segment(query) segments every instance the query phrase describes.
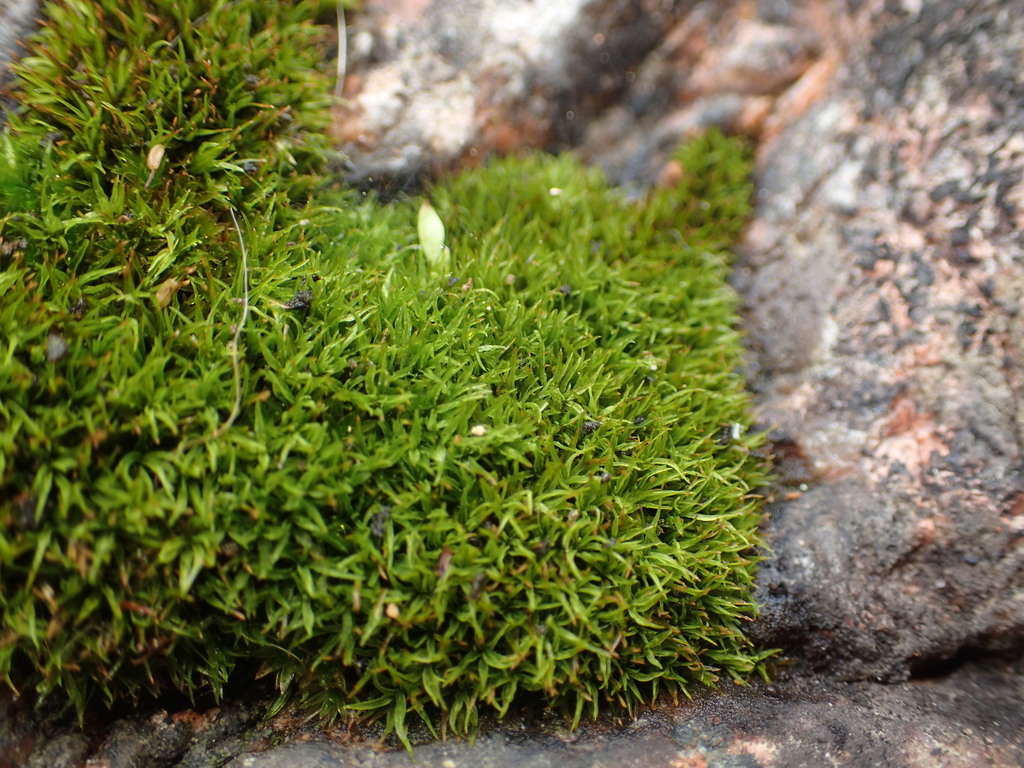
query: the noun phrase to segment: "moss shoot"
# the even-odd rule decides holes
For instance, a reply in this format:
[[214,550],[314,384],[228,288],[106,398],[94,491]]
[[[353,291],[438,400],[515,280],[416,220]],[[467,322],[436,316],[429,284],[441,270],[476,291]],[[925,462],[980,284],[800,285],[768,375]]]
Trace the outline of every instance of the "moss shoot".
[[404,739],[409,712],[462,733],[472,729],[482,707],[504,714],[522,692],[539,695],[574,718],[761,672],[767,655],[744,638],[760,544],[758,490],[766,478],[738,369],[741,353],[725,251],[749,212],[749,157],[740,144],[713,133],[681,149],[682,185],[632,204],[568,156],[500,160],[442,183],[428,195],[444,226],[445,249],[420,247],[416,199],[388,205],[331,185],[324,173],[323,37],[312,4],[256,0],[65,0],[48,5],[46,24],[17,68],[17,109],[2,137],[0,232],[0,673],[11,686],[69,699],[75,706],[169,689],[220,694],[229,676],[274,674],[282,690],[329,714],[352,710],[382,716]]

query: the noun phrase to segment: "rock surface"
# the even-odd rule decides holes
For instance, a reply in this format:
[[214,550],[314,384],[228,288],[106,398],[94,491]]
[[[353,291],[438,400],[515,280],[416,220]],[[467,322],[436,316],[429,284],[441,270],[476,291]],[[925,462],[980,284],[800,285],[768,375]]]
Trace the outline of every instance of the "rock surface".
[[348,73],[334,129],[351,162],[349,178],[356,182],[388,183],[531,146],[555,150],[578,146],[584,158],[602,164],[617,182],[650,185],[681,138],[714,124],[758,137],[773,136],[810,105],[835,71],[847,33],[824,1],[724,2],[717,0],[574,0],[544,5],[525,0],[377,0],[355,19],[350,32]]
[[[666,153],[680,138],[709,123],[744,132],[759,142],[758,210],[737,260],[736,286],[743,297],[751,347],[750,372],[763,424],[771,428],[780,478],[767,527],[776,557],[762,571],[763,615],[755,629],[765,643],[783,646],[792,662],[776,683],[729,690],[620,724],[612,716],[571,735],[554,722],[509,723],[489,730],[474,743],[430,743],[416,748],[419,765],[460,766],[957,766],[1024,764],[1024,348],[1024,96],[1019,73],[1024,54],[1024,21],[1017,0],[578,0],[547,4],[515,0],[375,0],[353,25],[346,97],[335,127],[357,181],[399,180],[525,146],[577,148],[622,183],[643,186],[671,173]],[[258,726],[259,707],[232,705],[205,713],[148,711],[113,721],[98,717],[85,728],[30,714],[8,701],[0,706],[0,766],[179,766],[408,765],[404,751],[380,751],[372,738],[281,719]]]
[[[503,768],[526,765],[544,768],[814,768],[825,766],[964,768],[979,766],[1018,766],[1024,745],[1024,660],[972,662],[946,676],[887,685],[865,682],[845,683],[801,676],[701,695],[692,703],[641,713],[636,720],[609,716],[570,733],[559,716],[511,717],[500,725],[487,725],[475,741],[436,742],[425,733],[411,755],[392,743],[382,743],[371,733],[355,733],[282,718],[254,729],[256,708],[236,703],[205,714],[156,712],[140,717],[126,717],[90,738],[70,724],[41,723],[9,709],[0,713],[1,766],[40,768],[281,768],[401,768],[415,764],[435,768]],[[24,726],[14,734],[10,726],[19,722]]]
[[[302,766],[396,768],[412,764],[442,768],[505,768],[512,765],[539,768],[753,768],[765,767],[810,768],[833,765],[885,767],[890,766],[952,766],[1019,765],[1024,711],[1019,705],[1024,691],[1024,667],[1017,663],[1014,676],[1005,675],[1005,666],[973,666],[945,679],[920,681],[884,687],[867,683],[823,685],[807,680],[779,685],[757,685],[702,697],[691,704],[642,714],[635,722],[590,724],[571,734],[555,723],[547,727],[510,722],[484,733],[471,745],[465,742],[429,743],[413,749],[413,764],[403,750],[382,751],[374,744],[343,744],[329,732],[312,735],[312,741],[295,742],[229,762],[229,768],[298,768]],[[954,706],[963,714],[954,721],[945,714]]]
[[817,667],[847,679],[897,680],[939,669],[959,654],[1024,648],[1024,513],[1021,302],[1024,297],[1024,182],[1024,105],[1017,67],[1024,54],[1024,21],[1012,2],[942,0],[911,10],[866,6],[850,18],[874,33],[849,61],[835,91],[762,151],[759,215],[747,238],[737,284],[747,302],[762,420],[776,428],[777,440],[812,488],[773,509],[771,528],[777,557],[762,573],[766,608],[761,630],[771,642],[784,643]]
[[33,0],[5,0],[0,6],[0,64],[8,61],[18,53],[18,41],[30,27],[37,10],[37,3]]
[[[37,3],[33,0],[0,0],[0,89],[4,88],[9,81],[9,75],[5,65],[13,58],[17,56],[20,50],[18,41],[24,37],[31,29],[37,10]],[[12,105],[0,90],[0,124],[4,122],[4,109]]]

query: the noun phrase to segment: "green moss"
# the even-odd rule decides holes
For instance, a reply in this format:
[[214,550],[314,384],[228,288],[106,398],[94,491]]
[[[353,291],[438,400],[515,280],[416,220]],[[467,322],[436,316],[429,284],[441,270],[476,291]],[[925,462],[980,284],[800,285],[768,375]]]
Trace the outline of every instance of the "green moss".
[[49,7],[50,22],[18,69],[21,107],[5,137],[0,258],[0,609],[0,673],[13,685],[68,697],[75,705],[171,688],[220,695],[229,675],[271,674],[309,706],[380,713],[404,739],[406,714],[437,712],[456,732],[471,730],[482,706],[504,713],[520,693],[536,692],[577,719],[608,704],[630,708],[657,695],[761,672],[766,655],[744,639],[759,548],[760,435],[751,434],[725,250],[748,214],[750,158],[739,144],[713,133],[681,149],[684,183],[633,205],[569,157],[504,160],[454,178],[430,192],[451,248],[432,264],[416,244],[416,200],[382,206],[352,191],[323,188],[323,81],[312,7],[307,3],[72,0]]

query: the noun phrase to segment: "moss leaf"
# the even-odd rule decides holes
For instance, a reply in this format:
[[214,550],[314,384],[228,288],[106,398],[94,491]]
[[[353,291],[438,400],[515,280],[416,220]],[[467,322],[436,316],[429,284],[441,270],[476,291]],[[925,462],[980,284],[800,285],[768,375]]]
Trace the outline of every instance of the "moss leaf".
[[426,259],[429,266],[433,272],[438,273],[443,271],[446,261],[445,236],[445,227],[442,220],[428,200],[423,200],[418,213],[417,228],[421,251]]

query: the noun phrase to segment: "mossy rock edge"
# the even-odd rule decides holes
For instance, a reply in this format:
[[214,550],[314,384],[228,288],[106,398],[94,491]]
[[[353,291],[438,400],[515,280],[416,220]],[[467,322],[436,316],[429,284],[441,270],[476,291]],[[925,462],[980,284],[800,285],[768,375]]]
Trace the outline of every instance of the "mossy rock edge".
[[521,692],[534,692],[578,719],[608,703],[632,709],[657,695],[762,673],[768,655],[744,638],[761,544],[758,529],[765,466],[739,374],[741,352],[725,252],[750,209],[749,154],[735,141],[711,133],[681,149],[682,184],[633,204],[569,157],[524,156],[466,172],[430,190],[448,247],[428,259],[417,238],[417,200],[381,205],[368,196],[330,186],[324,173],[322,34],[310,3],[68,0],[54,4],[14,87],[22,105],[3,138],[0,268],[0,608],[0,672],[11,685],[66,697],[81,711],[92,700],[174,689],[221,694],[230,674],[270,672],[307,706],[382,714],[403,738],[409,711],[466,733],[484,706],[505,713]]

